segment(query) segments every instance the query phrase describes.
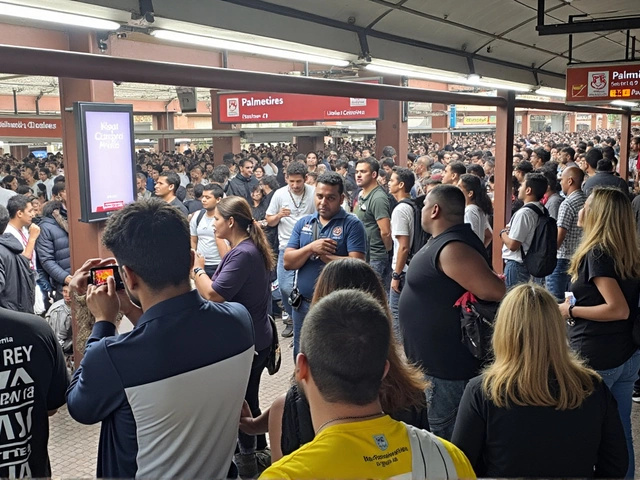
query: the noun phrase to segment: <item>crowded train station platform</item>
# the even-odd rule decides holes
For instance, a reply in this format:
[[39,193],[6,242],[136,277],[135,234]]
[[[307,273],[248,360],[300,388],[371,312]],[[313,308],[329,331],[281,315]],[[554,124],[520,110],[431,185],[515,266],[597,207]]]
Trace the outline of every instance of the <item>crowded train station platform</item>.
[[640,44],[640,19],[634,0],[617,1],[615,16],[593,0],[460,0],[456,2],[377,0],[226,0],[178,2],[167,0],[9,0],[0,2],[0,406],[0,478],[117,478],[308,479],[633,478],[640,475],[640,194]]

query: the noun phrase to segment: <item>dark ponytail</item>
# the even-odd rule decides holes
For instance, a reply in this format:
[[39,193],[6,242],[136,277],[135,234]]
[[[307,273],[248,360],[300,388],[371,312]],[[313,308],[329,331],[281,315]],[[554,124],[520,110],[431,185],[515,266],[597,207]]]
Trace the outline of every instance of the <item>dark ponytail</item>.
[[217,206],[218,213],[226,220],[233,217],[239,228],[246,231],[249,235],[250,240],[254,243],[262,255],[267,271],[272,271],[276,263],[273,252],[265,234],[258,223],[253,219],[251,209],[247,201],[242,197],[232,196],[221,199]]
[[472,174],[463,174],[460,178],[461,183],[462,183],[467,191],[473,193],[472,201],[476,205],[487,215],[491,216],[493,213],[493,205],[484,187],[480,178]]

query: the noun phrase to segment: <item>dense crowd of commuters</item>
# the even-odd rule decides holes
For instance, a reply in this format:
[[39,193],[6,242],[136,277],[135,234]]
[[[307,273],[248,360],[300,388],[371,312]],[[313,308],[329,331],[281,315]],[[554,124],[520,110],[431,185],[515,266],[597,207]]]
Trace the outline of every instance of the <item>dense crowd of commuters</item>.
[[[0,335],[4,376],[0,376],[0,477],[51,476],[47,453],[48,415],[66,403],[71,417],[84,424],[101,423],[97,477],[318,478],[633,477],[635,467],[631,423],[632,400],[640,401],[640,248],[638,242],[640,197],[633,198],[640,169],[640,136],[631,139],[631,182],[618,175],[619,133],[610,131],[526,135],[514,139],[511,220],[503,231],[493,231],[494,139],[490,134],[454,136],[448,145],[439,145],[427,137],[411,137],[408,159],[398,159],[395,148],[386,146],[377,160],[374,140],[329,144],[323,152],[297,152],[294,145],[261,145],[217,157],[211,149],[159,154],[141,151],[137,159],[137,200],[109,217],[101,239],[114,258],[90,259],[77,271],[71,272],[63,156],[18,160],[6,154],[0,197],[0,314],[5,330]],[[295,368],[293,385],[269,406],[258,403],[262,373],[278,371],[280,349],[278,336],[291,339]],[[74,347],[85,355],[69,379],[74,348],[71,315],[71,305],[90,311],[89,338]],[[464,313],[489,311],[478,315],[491,325],[490,335],[469,342]],[[118,280],[112,275],[102,287],[91,284],[90,269],[117,264]],[[491,267],[492,243],[501,244],[505,276],[498,276]],[[131,332],[118,335],[117,324],[123,314],[135,325]],[[285,323],[280,336],[274,318]]]

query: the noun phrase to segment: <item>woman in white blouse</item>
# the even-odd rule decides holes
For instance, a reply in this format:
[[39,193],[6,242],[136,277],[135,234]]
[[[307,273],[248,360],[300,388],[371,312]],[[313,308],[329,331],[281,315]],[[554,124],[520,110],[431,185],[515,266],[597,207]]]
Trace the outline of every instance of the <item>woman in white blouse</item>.
[[471,174],[465,174],[460,177],[458,186],[465,195],[466,205],[464,216],[465,223],[469,223],[472,229],[483,243],[488,246],[492,238],[492,230],[491,223],[489,219],[493,212],[492,202],[488,196],[486,190],[483,186],[480,178]]

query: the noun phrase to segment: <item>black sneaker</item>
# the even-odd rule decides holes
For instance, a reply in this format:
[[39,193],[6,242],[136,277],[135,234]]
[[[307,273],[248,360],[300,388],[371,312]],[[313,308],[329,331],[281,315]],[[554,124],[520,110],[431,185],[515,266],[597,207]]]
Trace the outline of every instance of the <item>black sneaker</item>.
[[288,338],[293,336],[293,325],[292,323],[290,324],[286,324],[285,329],[282,331],[281,336],[285,338]]
[[636,390],[634,390],[632,396],[632,401],[636,403],[640,403],[640,391]]

